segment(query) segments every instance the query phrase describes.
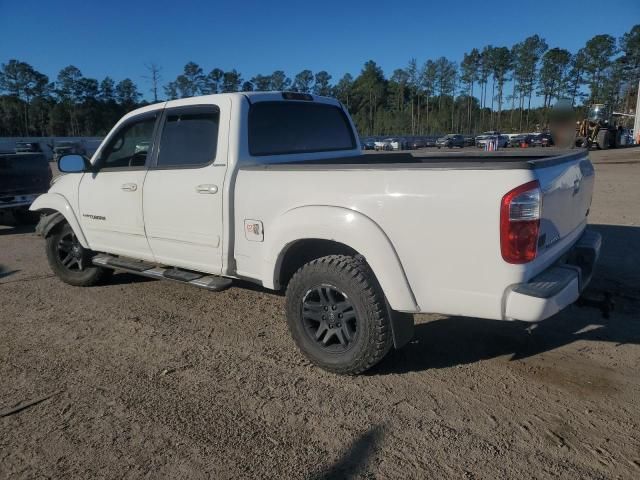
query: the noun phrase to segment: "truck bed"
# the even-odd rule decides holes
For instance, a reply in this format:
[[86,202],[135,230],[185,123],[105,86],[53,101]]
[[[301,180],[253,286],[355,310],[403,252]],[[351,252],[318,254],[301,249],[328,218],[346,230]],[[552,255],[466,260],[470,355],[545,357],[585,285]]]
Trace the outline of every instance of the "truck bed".
[[329,165],[342,169],[360,169],[364,166],[368,167],[412,169],[416,168],[488,170],[505,169],[526,169],[530,170],[548,167],[587,157],[587,150],[581,150],[536,152],[535,154],[510,152],[468,152],[464,151],[447,154],[434,155],[430,154],[422,155],[403,152],[379,154],[375,153],[356,156],[326,158],[304,161],[281,162],[240,167],[244,170],[251,169],[274,169],[283,170],[316,168],[324,169]]
[[[325,230],[314,238],[327,238],[349,245],[339,237],[340,221],[346,215],[345,225],[360,218],[371,222],[390,242],[412,288],[420,311],[503,319],[502,302],[505,289],[510,285],[524,283],[548,268],[575,243],[585,227],[593,185],[593,168],[587,159],[587,150],[576,150],[565,153],[550,149],[531,155],[518,152],[486,155],[481,152],[449,152],[439,155],[418,156],[407,153],[368,154],[339,158],[322,158],[311,161],[240,166],[234,192],[235,225],[243,225],[246,219],[259,219],[263,224],[265,239],[264,243],[248,241],[242,228],[235,231],[234,254],[238,273],[249,278],[265,278],[262,272],[265,257],[272,259],[269,243],[273,232],[279,232],[283,225],[294,225],[312,237],[319,224]],[[503,261],[500,248],[500,210],[503,197],[509,191],[534,180],[538,181],[544,195],[537,257],[527,264],[514,265]],[[288,216],[312,206],[337,209],[334,216],[309,213],[292,219]],[[379,252],[370,252],[353,247],[373,263],[378,259]],[[369,245],[368,237],[363,240],[362,249]]]

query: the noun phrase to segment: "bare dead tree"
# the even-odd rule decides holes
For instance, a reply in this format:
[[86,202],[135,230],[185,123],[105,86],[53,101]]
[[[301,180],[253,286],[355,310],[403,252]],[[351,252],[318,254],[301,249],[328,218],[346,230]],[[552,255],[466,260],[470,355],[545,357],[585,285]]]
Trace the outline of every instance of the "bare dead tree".
[[149,64],[145,64],[145,68],[148,70],[149,74],[143,77],[151,82],[151,87],[150,91],[153,93],[154,102],[158,102],[158,90],[160,82],[162,78],[161,73],[161,67],[153,62]]

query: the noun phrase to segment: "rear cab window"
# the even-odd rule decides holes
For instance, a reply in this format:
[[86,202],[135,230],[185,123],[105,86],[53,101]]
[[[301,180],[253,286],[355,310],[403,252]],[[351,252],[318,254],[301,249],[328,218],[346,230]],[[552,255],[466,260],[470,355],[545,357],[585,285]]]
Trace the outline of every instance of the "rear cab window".
[[352,150],[356,148],[356,139],[350,123],[344,111],[336,105],[308,101],[263,101],[252,104],[249,111],[248,126],[249,153],[254,157],[277,155],[298,154],[347,150]]

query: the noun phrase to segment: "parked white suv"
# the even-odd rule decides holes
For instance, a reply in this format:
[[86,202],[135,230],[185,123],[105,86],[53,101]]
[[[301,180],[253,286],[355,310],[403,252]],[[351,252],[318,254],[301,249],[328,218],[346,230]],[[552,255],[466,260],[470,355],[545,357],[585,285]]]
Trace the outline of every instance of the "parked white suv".
[[430,312],[495,319],[537,321],[548,317],[576,300],[590,278],[600,247],[600,236],[586,229],[595,173],[584,149],[558,156],[540,154],[524,157],[451,156],[418,158],[407,154],[362,155],[357,135],[346,109],[337,100],[298,93],[271,92],[222,94],[171,101],[138,109],[119,121],[90,160],[75,154],[59,159],[61,174],[31,208],[44,213],[37,230],[46,238],[46,253],[52,269],[65,283],[81,286],[95,285],[117,268],[149,277],[170,279],[215,291],[228,287],[234,279],[248,280],[273,290],[286,289],[286,317],[296,344],[313,363],[333,372],[351,374],[362,372],[381,360],[393,345],[400,347],[412,337],[413,313]]
[[476,146],[480,148],[484,148],[487,144],[491,142],[495,148],[506,148],[509,144],[510,140],[508,135],[503,135],[498,132],[494,131],[489,131],[477,136],[475,142]]
[[392,150],[390,139],[379,139],[374,141],[374,148],[376,151],[385,150]]

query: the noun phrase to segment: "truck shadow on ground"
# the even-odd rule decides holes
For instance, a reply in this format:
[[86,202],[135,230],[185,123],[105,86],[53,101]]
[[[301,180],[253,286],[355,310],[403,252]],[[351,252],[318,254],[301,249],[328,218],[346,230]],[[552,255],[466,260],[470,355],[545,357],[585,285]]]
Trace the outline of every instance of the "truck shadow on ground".
[[369,373],[379,375],[453,367],[459,365],[469,364],[506,355],[511,355],[511,360],[518,360],[556,349],[580,340],[604,341],[619,344],[640,344],[640,322],[614,313],[609,319],[604,319],[597,311],[585,312],[583,307],[572,306],[567,312],[557,315],[534,326],[520,322],[507,322],[461,317],[449,317],[417,325],[413,341],[402,349],[393,352]]
[[597,303],[589,299],[610,297],[616,305],[608,319],[597,309],[586,306],[573,305],[556,315],[537,324],[499,321],[462,317],[448,317],[417,324],[413,341],[402,349],[393,352],[369,373],[373,375],[380,375],[449,367],[471,363],[510,354],[512,360],[522,359],[561,347],[580,340],[604,341],[619,344],[640,344],[640,228],[630,226],[592,225],[603,237],[603,246],[599,265],[590,287],[584,292],[585,304]]

